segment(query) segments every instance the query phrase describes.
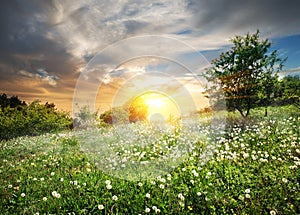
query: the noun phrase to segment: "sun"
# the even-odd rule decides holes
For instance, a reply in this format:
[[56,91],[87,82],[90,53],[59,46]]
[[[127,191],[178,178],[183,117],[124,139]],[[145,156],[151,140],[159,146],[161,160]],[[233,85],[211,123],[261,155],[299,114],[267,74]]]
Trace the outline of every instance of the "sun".
[[163,121],[167,122],[168,121],[170,117],[175,117],[179,118],[180,116],[180,111],[176,103],[173,99],[166,95],[161,93],[153,92],[149,92],[147,93],[146,93],[141,96],[148,108],[148,120],[151,121]]

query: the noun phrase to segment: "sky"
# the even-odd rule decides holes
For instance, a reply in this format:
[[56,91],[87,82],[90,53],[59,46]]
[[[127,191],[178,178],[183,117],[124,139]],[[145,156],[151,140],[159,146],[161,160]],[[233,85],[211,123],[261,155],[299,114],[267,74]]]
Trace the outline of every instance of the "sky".
[[[15,95],[28,102],[38,99],[44,102],[54,102],[59,109],[71,111],[73,104],[84,104],[84,100],[74,100],[74,95],[79,92],[86,96],[89,91],[82,88],[89,88],[93,91],[91,101],[96,99],[96,103],[109,108],[124,100],[124,95],[131,96],[144,90],[162,90],[164,94],[168,94],[177,101],[180,96],[193,101],[199,101],[204,103],[203,98],[193,99],[196,95],[201,95],[202,80],[196,80],[193,76],[193,71],[184,69],[181,64],[193,65],[193,69],[197,70],[194,64],[199,60],[199,68],[207,66],[211,60],[217,57],[220,53],[229,49],[231,45],[229,39],[237,35],[242,35],[260,30],[262,38],[269,38],[272,43],[272,49],[276,49],[282,58],[288,57],[281,74],[294,74],[300,71],[300,23],[299,0],[166,0],[162,1],[130,0],[49,0],[45,1],[35,0],[2,0],[0,10],[0,93],[5,93],[10,96]],[[98,72],[87,73],[96,67]],[[152,57],[144,57],[145,53],[150,53]],[[195,59],[195,52],[202,56]],[[137,90],[130,94],[131,87]],[[165,41],[159,37],[170,39]],[[195,106],[199,108],[199,104],[195,102]],[[155,35],[157,39],[148,36]]]

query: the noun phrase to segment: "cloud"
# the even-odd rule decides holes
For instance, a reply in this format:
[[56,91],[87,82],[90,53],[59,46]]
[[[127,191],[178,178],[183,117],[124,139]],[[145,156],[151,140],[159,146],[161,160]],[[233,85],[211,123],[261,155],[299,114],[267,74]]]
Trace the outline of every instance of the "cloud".
[[35,74],[27,71],[25,70],[19,70],[18,74],[22,75],[24,77],[36,79],[43,81],[47,83],[51,86],[56,86],[57,84],[57,80],[59,80],[58,76],[53,75],[49,75],[49,74],[45,69],[41,68],[42,69],[38,69]]
[[229,0],[188,0],[188,8],[193,14],[192,19],[193,27],[197,28],[195,30],[203,34],[215,34],[220,33],[224,35],[228,35],[253,31],[257,29],[262,29],[264,34],[267,36],[283,36],[291,34],[299,34],[300,30],[300,15],[298,9],[299,5],[299,1],[295,0],[289,0],[285,1],[279,0],[253,0],[249,1]]
[[[197,51],[222,49],[228,45],[228,39],[236,34],[243,34],[247,32],[252,32],[260,28],[264,37],[277,37],[300,33],[300,15],[298,11],[298,0],[254,0],[250,1],[228,0],[166,0],[162,1],[132,0],[69,0],[61,1],[57,0],[41,1],[37,0],[25,1],[11,0],[2,2],[0,9],[0,79],[1,90],[13,92],[21,92],[33,95],[27,84],[16,84],[15,80],[28,81],[39,89],[37,95],[57,95],[62,92],[68,94],[69,102],[75,87],[79,72],[83,71],[88,62],[98,53],[104,50],[109,46],[121,40],[140,35],[166,35],[187,43]],[[129,46],[123,50],[116,50],[106,60],[105,64],[111,66],[112,59],[121,59],[120,56],[126,56],[132,52],[138,54],[153,48],[146,39],[138,48]],[[183,46],[163,43],[160,46],[167,46],[169,52],[177,56],[188,53],[190,49]],[[111,79],[129,73],[112,66],[111,73],[107,77],[107,85]],[[142,69],[132,63],[130,71],[142,73]],[[188,61],[189,56],[183,61]],[[100,77],[94,77],[97,81]],[[169,53],[158,53],[162,55]]]

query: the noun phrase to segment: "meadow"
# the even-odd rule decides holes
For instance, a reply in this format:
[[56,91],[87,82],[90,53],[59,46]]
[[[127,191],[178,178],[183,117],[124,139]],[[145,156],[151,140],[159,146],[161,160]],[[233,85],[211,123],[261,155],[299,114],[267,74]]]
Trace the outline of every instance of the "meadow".
[[0,204],[1,214],[272,214],[300,214],[300,120],[299,109],[291,106],[269,108],[269,117],[263,117],[263,109],[253,109],[252,117],[246,120],[242,119],[235,113],[228,113],[226,126],[221,128],[209,126],[205,123],[186,129],[174,128],[169,130],[149,129],[132,123],[129,131],[122,127],[117,131],[110,127],[89,131],[79,131],[52,133],[31,137],[24,136],[0,142]]

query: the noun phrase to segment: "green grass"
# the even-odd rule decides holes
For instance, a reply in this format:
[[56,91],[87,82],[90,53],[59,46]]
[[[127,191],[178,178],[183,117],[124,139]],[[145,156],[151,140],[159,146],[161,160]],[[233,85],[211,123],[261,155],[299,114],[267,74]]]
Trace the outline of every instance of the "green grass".
[[[262,110],[253,110],[251,120],[242,126],[236,125],[231,121],[237,122],[239,118],[236,113],[230,113],[227,130],[221,134],[209,133],[209,128],[201,127],[203,133],[208,133],[207,137],[197,140],[192,138],[192,134],[177,135],[162,134],[161,136],[136,129],[140,141],[151,135],[145,143],[145,147],[138,147],[140,142],[130,142],[130,134],[123,139],[112,134],[110,128],[104,129],[100,132],[107,144],[113,148],[113,152],[118,152],[121,157],[127,156],[128,162],[138,158],[133,154],[145,152],[144,160],[158,159],[160,155],[171,154],[170,149],[175,150],[176,145],[183,143],[190,144],[195,147],[171,168],[162,174],[140,180],[128,180],[120,178],[95,163],[88,154],[83,152],[76,133],[48,134],[34,137],[22,137],[0,143],[0,202],[1,214],[149,214],[291,214],[300,214],[300,137],[299,133],[300,121],[299,111],[291,107],[276,107],[269,110],[270,115],[264,119]],[[117,163],[113,168],[118,169],[121,163]],[[115,144],[122,139],[122,145]],[[211,150],[203,150],[204,146]]]

